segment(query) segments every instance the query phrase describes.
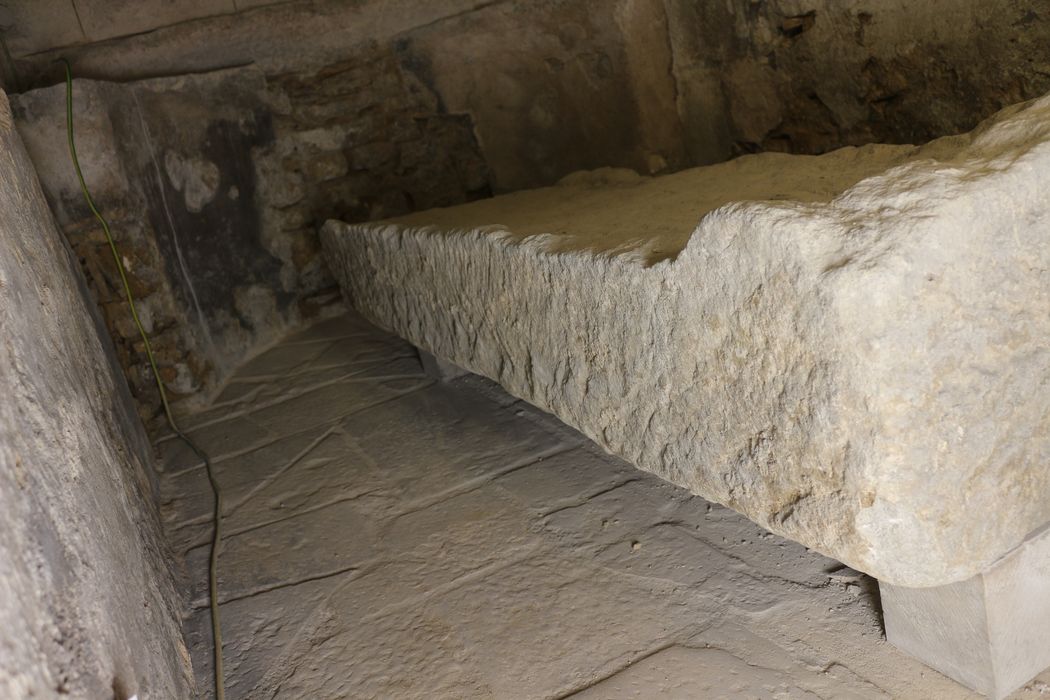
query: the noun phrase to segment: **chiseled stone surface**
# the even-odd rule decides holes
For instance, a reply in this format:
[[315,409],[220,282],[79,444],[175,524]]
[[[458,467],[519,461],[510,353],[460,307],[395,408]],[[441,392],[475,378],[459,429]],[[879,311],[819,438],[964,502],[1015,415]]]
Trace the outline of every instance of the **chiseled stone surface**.
[[0,92],[0,589],[0,698],[187,698],[193,695],[193,678],[178,622],[179,601],[174,588],[153,499],[151,452],[108,339],[71,254],[55,226],[30,161],[14,128],[6,97]]
[[[1050,519],[1050,244],[1050,97],[1006,110],[971,133],[916,147],[869,146],[816,157],[759,156],[661,178],[600,184],[576,178],[560,186],[376,225],[328,223],[321,236],[346,297],[363,315],[427,351],[498,382],[512,394],[551,412],[609,451],[782,534],[895,585],[934,587],[976,575]],[[761,180],[773,168],[779,178]]]
[[[477,148],[470,121],[442,109],[440,100],[407,69],[395,49],[370,47],[354,51],[328,67],[266,75],[256,66],[125,82],[74,80],[76,135],[87,185],[110,223],[129,268],[129,278],[172,400],[205,403],[245,358],[279,339],[290,327],[344,310],[320,249],[317,228],[328,217],[358,220],[386,218],[420,208],[450,205],[489,194],[487,170]],[[60,227],[72,245],[108,327],[144,418],[158,414],[161,404],[147,363],[137,348],[138,332],[127,316],[106,243],[82,197],[67,155],[65,85],[61,83],[21,94],[13,100],[15,119]]]
[[[426,376],[411,346],[351,315],[305,329],[256,358],[236,373],[216,405],[189,421],[194,436],[210,451],[227,498],[226,536],[219,563],[228,692],[230,698],[383,698],[439,700],[573,698],[601,700],[795,698],[966,700],[977,696],[887,644],[880,631],[875,581],[606,454],[555,419],[476,376],[441,383]],[[167,468],[162,478],[167,529],[179,552],[186,552],[193,588],[186,629],[201,689],[210,690],[211,650],[206,588],[210,495],[206,474],[180,443],[161,440]],[[1014,695],[1015,700],[1038,700],[1050,691],[1048,672]]]

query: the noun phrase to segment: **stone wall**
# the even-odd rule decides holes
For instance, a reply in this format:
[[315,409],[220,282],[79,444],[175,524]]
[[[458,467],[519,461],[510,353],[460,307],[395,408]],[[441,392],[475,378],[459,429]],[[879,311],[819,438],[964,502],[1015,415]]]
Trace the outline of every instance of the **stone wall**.
[[14,128],[6,96],[0,94],[0,304],[0,460],[0,697],[127,698],[136,693],[141,697],[191,698],[193,681],[180,631],[180,610],[152,502],[151,451],[124,382],[112,347],[64,240],[56,229],[26,153]]
[[1,72],[27,90],[16,100],[19,123],[63,228],[82,261],[146,416],[158,404],[134,332],[123,311],[108,252],[71,179],[63,135],[59,56],[70,58],[87,94],[77,111],[91,184],[114,220],[161,352],[162,372],[176,399],[208,395],[240,360],[294,325],[324,314],[336,295],[317,243],[317,227],[328,218],[362,222],[554,182],[574,171],[614,165],[653,175],[760,150],[819,153],[847,144],[917,142],[970,128],[1000,107],[1050,91],[1050,26],[1022,0],[937,0],[922,3],[819,0],[463,0],[260,2],[212,0],[178,4],[116,0],[78,1],[79,21],[68,0],[21,4],[0,18],[10,55]]
[[[213,387],[248,348],[273,338],[286,324],[298,322],[295,272],[284,268],[283,261],[262,245],[254,201],[255,181],[250,153],[255,145],[273,140],[271,114],[259,104],[260,81],[249,76],[218,75],[206,78],[166,79],[123,85],[78,80],[73,96],[78,150],[88,187],[109,221],[129,275],[143,323],[152,340],[163,380],[176,400]],[[105,238],[82,196],[65,142],[65,85],[60,85],[14,97],[15,118],[61,228],[72,245],[113,338],[145,419],[159,407],[159,399],[137,330],[129,315],[117,270]]]
[[1019,0],[943,0],[874,2],[859,0],[732,0],[725,2],[666,0],[680,113],[693,163],[711,163],[742,153],[769,150],[816,154],[844,146],[877,142],[918,144],[939,136],[967,131],[1003,107],[1050,92],[1050,10]]
[[79,21],[71,0],[49,0],[0,8],[0,36],[5,37],[22,89],[58,80],[54,57],[67,56],[82,76],[115,81],[199,71],[252,63],[268,74],[320,69],[373,45],[405,47],[414,66],[425,68],[447,110],[472,118],[488,162],[509,161],[524,172],[503,178],[494,166],[498,190],[549,181],[580,167],[635,164],[644,171],[661,156],[672,169],[722,160],[737,153],[768,149],[813,153],[872,141],[905,143],[968,130],[1000,108],[1050,91],[1050,28],[1046,10],[1023,0],[929,0],[925,2],[853,0],[417,0],[393,4],[380,0],[197,0],[187,3],[78,0]]
[[[278,338],[289,328],[339,309],[339,295],[319,251],[316,230],[326,219],[369,220],[490,195],[488,173],[468,123],[441,110],[434,95],[410,73],[403,72],[395,54],[372,49],[316,72],[265,76],[253,67],[122,84],[76,80],[74,109],[78,147],[88,185],[114,231],[159,362],[161,374],[174,399],[208,396],[244,357]],[[76,251],[112,335],[145,419],[157,411],[159,400],[108,246],[80,191],[65,144],[65,86],[59,85],[15,97],[15,119],[32,155],[60,225]]]
[[607,166],[628,167],[647,174],[686,166],[682,129],[676,113],[672,64],[661,0],[518,0],[494,4],[420,29],[396,39],[404,64],[432,87],[445,108],[471,122],[492,175],[494,191],[505,192],[551,184],[570,172]]

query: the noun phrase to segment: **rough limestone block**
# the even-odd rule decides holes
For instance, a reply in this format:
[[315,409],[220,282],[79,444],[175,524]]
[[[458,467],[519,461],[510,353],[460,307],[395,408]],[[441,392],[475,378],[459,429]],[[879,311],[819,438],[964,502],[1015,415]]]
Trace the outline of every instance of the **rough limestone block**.
[[879,583],[887,637],[891,643],[959,682],[992,698],[1003,698],[1050,665],[1050,532],[1049,528],[1035,535],[994,565],[990,570],[964,581],[933,588],[905,588]]
[[871,146],[814,157],[765,154],[655,179],[612,173],[572,177],[560,185],[382,223],[350,225],[329,221],[321,236],[348,300],[368,318],[440,357],[499,382],[511,393],[551,412],[635,465],[743,513],[762,525],[897,586],[945,585],[980,573],[1050,519],[1050,163],[1050,98],[1008,109],[969,135],[945,138],[924,146]]

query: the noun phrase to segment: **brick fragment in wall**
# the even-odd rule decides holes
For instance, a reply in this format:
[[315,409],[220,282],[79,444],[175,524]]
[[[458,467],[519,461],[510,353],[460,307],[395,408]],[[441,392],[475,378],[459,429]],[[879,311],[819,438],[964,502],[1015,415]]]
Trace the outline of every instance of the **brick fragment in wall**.
[[[315,228],[329,218],[362,221],[401,214],[419,207],[457,203],[488,194],[488,171],[474,137],[472,124],[466,116],[441,114],[439,100],[411,74],[404,72],[397,57],[388,49],[371,47],[360,55],[310,74],[300,73],[275,76],[270,85],[284,94],[290,106],[289,113],[275,120],[275,141],[272,154],[264,154],[261,162],[283,153],[293,173],[283,175],[279,167],[263,162],[259,170],[273,176],[274,212],[264,219],[289,231],[304,222]],[[309,266],[297,244],[294,253],[300,264]]]
[[328,181],[346,174],[349,166],[346,157],[340,149],[332,151],[322,151],[311,154],[306,154],[299,159],[289,163],[290,158],[285,160],[286,166],[291,170],[296,170],[302,173],[306,181],[312,183]]
[[371,170],[385,166],[393,162],[399,156],[399,149],[397,145],[388,141],[380,141],[369,143],[363,143],[350,150],[350,160],[352,168],[360,170]]
[[[160,400],[137,327],[131,317],[122,283],[110,249],[95,218],[89,216],[69,223],[63,230],[87,280],[90,294],[102,310],[102,317],[114,343],[141,417],[146,421],[152,417]],[[174,357],[181,361],[186,358],[184,331],[178,328],[180,318],[162,278],[159,252],[151,239],[152,234],[128,237],[128,230],[141,229],[141,224],[123,219],[111,219],[110,223],[115,235],[140,320],[151,338],[158,359],[162,364]],[[201,365],[193,376],[206,376],[209,367]],[[185,380],[176,394],[187,393]]]
[[[15,101],[16,123],[30,151],[56,219],[84,273],[92,299],[103,308],[103,317],[142,418],[152,417],[160,401],[136,329],[128,309],[123,284],[100,225],[86,205],[65,147],[65,86],[20,95]],[[144,213],[141,193],[134,190],[123,148],[130,132],[114,125],[112,113],[133,110],[121,88],[104,84],[78,82],[74,88],[74,112],[76,116],[78,150],[89,188],[109,222],[125,268],[133,297],[139,300],[139,313],[148,331],[154,333],[166,328],[177,329],[171,342],[177,351],[156,342],[158,349],[183,358],[192,340],[175,303],[164,272],[163,259],[153,224]]]

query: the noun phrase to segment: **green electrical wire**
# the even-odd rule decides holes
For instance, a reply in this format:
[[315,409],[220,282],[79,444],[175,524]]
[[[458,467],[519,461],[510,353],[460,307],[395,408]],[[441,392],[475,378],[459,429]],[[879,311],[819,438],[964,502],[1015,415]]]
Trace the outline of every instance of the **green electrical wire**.
[[214,645],[215,689],[215,700],[224,700],[224,677],[222,657],[222,642],[217,590],[217,565],[221,539],[222,492],[215,478],[211,462],[206,453],[178,428],[170,407],[148,336],[139,318],[125,269],[107,221],[97,208],[84,179],[75,148],[73,120],[73,89],[71,67],[67,60],[61,59],[65,67],[66,85],[67,131],[70,154],[85,201],[102,228],[109,246],[125,292],[130,312],[144,345],[145,350],[160,396],[166,418],[171,429],[196,455],[204,463],[214,497],[213,528],[208,572],[211,621]]

